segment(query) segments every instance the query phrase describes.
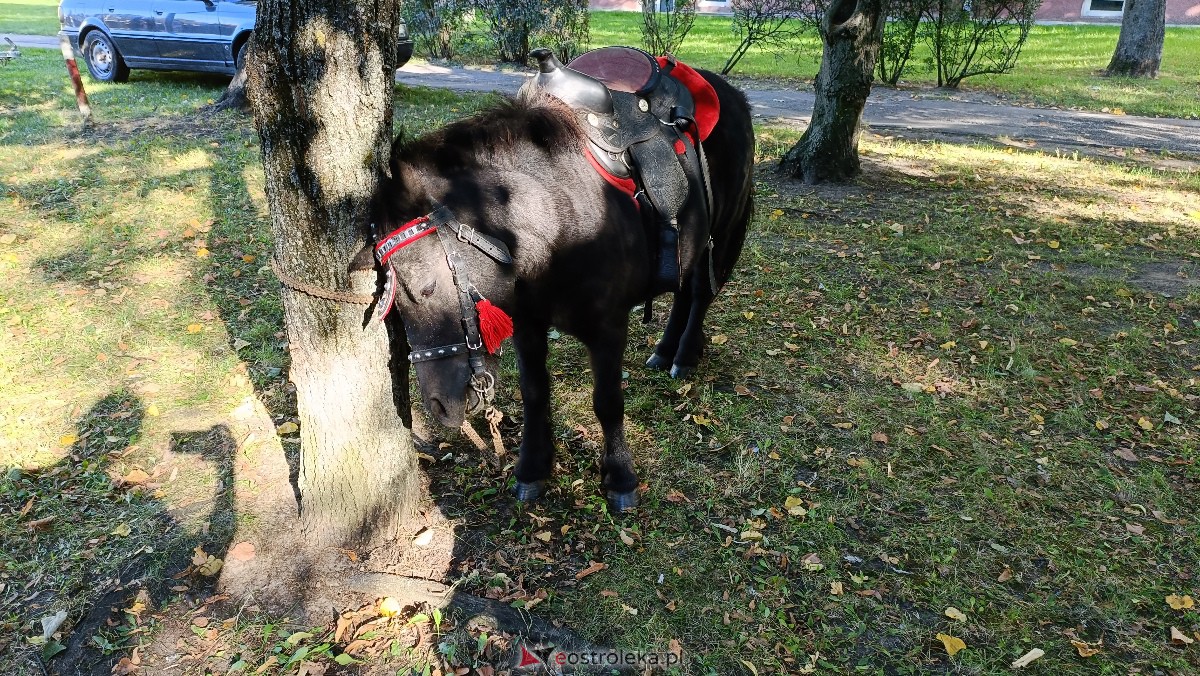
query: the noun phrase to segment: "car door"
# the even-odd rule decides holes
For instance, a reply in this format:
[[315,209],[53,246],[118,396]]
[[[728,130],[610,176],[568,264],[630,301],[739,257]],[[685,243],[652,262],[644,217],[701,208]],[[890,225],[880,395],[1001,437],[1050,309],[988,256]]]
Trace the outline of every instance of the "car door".
[[156,0],[99,0],[97,14],[115,44],[116,48],[130,65],[138,65],[141,61],[158,59],[156,40],[158,31],[153,6]]
[[163,66],[192,70],[208,70],[221,71],[226,69],[226,39],[222,35],[218,5],[214,0],[154,0],[156,20],[161,28],[161,36],[158,41],[158,53]]

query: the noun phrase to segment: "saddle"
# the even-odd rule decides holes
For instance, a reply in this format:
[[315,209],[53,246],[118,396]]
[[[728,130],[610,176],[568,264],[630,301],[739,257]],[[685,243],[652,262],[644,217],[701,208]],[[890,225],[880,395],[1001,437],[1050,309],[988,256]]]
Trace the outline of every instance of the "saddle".
[[[606,180],[629,193],[639,205],[655,245],[656,270],[649,295],[680,290],[681,269],[690,268],[702,253],[711,256],[709,231],[712,199],[707,166],[701,143],[715,123],[718,105],[714,89],[696,72],[668,56],[657,59],[638,49],[625,47],[608,47],[586,52],[563,66],[548,48],[530,52],[538,61],[539,72],[531,84],[568,104],[575,111],[586,134],[588,158]],[[697,124],[697,98],[703,98],[703,124]],[[683,76],[682,80],[672,74],[678,70]]]

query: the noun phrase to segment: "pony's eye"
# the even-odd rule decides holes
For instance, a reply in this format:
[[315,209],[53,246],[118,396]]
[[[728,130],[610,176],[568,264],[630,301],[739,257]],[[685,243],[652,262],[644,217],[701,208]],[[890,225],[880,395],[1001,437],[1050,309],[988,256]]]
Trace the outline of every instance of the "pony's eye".
[[438,283],[434,280],[425,285],[421,290],[420,293],[422,297],[427,298],[431,296],[434,292]]

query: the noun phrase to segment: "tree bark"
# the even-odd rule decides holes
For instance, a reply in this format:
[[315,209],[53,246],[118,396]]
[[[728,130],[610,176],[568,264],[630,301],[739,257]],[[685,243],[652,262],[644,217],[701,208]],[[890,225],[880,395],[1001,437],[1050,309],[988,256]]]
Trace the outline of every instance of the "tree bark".
[[848,181],[859,174],[860,166],[857,149],[862,115],[870,90],[884,26],[881,0],[835,0],[821,17],[820,32],[824,44],[822,60],[814,87],[816,94],[810,125],[798,142],[782,159],[781,167],[787,174],[808,184]]
[[1166,0],[1125,0],[1121,28],[1116,48],[1105,74],[1109,76],[1156,78],[1161,60],[1165,34]]
[[[288,275],[321,289],[371,293],[375,287],[375,272],[348,274],[348,263],[365,244],[371,196],[388,161],[392,136],[395,42],[400,16],[400,0],[261,0],[247,61],[248,93],[260,138],[277,265]],[[393,365],[388,332],[379,322],[367,322],[367,306],[325,300],[284,285],[281,290],[291,355],[290,378],[296,387],[301,428],[300,504],[302,524],[309,541],[321,545],[359,546],[390,538],[415,505],[420,485],[408,411],[407,362],[402,357]]]

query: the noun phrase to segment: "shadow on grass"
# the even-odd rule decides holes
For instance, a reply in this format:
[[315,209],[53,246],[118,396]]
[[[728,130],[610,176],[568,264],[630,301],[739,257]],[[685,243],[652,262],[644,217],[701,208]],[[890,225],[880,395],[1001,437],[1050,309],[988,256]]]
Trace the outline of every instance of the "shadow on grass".
[[[165,458],[149,473],[137,470],[122,476],[111,465],[139,442],[146,413],[141,398],[124,390],[107,395],[80,417],[71,446],[62,461],[30,470],[10,470],[0,494],[4,508],[16,512],[28,500],[30,521],[10,526],[26,533],[9,532],[4,557],[7,569],[22,573],[25,562],[53,560],[57,562],[36,572],[22,591],[10,587],[3,597],[4,615],[21,614],[30,622],[66,610],[63,644],[55,635],[44,646],[28,645],[23,635],[10,637],[4,650],[12,661],[10,673],[110,674],[113,662],[152,624],[151,614],[177,592],[194,599],[211,591],[213,579],[190,573],[194,546],[221,557],[229,545],[234,515],[232,498],[234,441],[225,427],[218,425],[201,431],[173,433],[169,455],[183,456],[182,464]],[[182,465],[185,471],[209,471],[216,477],[210,493],[198,494],[184,508],[170,509],[155,496],[174,481]]]

